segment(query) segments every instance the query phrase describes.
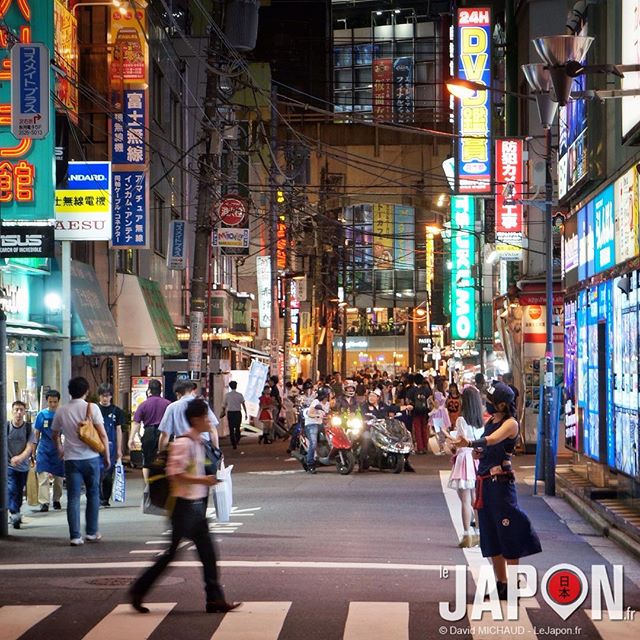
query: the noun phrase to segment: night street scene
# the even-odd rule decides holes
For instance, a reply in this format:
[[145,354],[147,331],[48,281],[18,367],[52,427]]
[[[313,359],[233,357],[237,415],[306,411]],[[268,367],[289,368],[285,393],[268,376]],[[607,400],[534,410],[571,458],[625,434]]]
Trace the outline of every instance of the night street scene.
[[0,0],[0,640],[545,640],[639,640],[640,623],[640,0]]

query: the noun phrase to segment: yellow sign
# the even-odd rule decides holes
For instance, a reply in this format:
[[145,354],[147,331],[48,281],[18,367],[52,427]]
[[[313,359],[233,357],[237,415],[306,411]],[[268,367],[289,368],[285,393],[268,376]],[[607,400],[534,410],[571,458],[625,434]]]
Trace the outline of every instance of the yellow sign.
[[145,36],[146,30],[146,10],[139,6],[143,3],[138,2],[135,9],[128,5],[124,13],[114,6],[111,12],[110,43],[113,48],[110,71],[110,78],[114,89],[120,83],[134,84],[147,83],[148,57],[148,48]]
[[55,195],[55,214],[62,213],[87,214],[100,213],[111,213],[110,192],[98,189],[96,190],[56,190]]

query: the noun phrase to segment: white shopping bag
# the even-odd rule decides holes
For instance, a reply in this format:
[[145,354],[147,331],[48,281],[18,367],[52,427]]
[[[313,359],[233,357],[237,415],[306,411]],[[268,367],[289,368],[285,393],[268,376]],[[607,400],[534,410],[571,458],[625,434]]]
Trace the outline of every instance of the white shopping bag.
[[214,487],[214,491],[213,495],[217,522],[229,522],[230,518],[231,509],[233,505],[231,472],[233,468],[233,465],[226,467],[223,459],[220,464],[220,468],[215,475],[219,481]]
[[126,499],[126,484],[124,467],[120,458],[118,460],[115,466],[113,487],[112,491],[112,495],[114,502],[124,503]]

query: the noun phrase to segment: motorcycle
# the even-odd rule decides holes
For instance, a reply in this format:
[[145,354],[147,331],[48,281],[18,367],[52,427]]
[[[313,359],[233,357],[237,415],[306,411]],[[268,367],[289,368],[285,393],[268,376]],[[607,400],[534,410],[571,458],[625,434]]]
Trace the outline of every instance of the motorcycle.
[[403,423],[395,418],[377,418],[369,414],[366,418],[370,438],[361,437],[359,441],[359,459],[363,470],[371,466],[382,470],[391,469],[396,475],[404,470],[405,456],[411,452],[413,447],[412,436]]
[[[340,475],[347,475],[351,473],[355,465],[355,457],[350,439],[342,425],[342,417],[333,414],[329,420],[327,425],[319,432],[316,450],[317,463],[324,466],[335,465]],[[300,461],[304,469],[308,469],[307,461],[308,441],[303,429],[299,437],[299,445],[297,449],[291,452],[291,455]]]

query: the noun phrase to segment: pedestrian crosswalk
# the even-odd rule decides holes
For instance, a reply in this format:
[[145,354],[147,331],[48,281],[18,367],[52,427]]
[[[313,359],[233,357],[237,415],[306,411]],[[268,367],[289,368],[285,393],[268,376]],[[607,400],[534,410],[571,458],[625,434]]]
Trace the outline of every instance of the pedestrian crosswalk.
[[[174,602],[146,603],[151,613],[144,615],[136,613],[129,604],[119,604],[96,620],[88,620],[84,635],[77,632],[78,604],[13,605],[0,607],[0,640],[17,640],[26,634],[30,637],[63,637],[69,640],[111,640],[116,637],[131,640],[147,640],[151,637],[169,637],[162,626],[174,624],[173,615],[184,625],[184,615],[201,616],[198,634],[190,630],[189,640],[278,640],[282,637],[302,637],[307,635],[302,628],[309,606],[321,606],[288,601],[245,601],[241,607],[223,616],[203,614],[191,606]],[[317,627],[315,637],[328,637],[346,640],[419,640],[465,636],[474,640],[497,640],[515,636],[542,640],[549,635],[576,636],[588,640],[635,640],[640,637],[640,619],[617,621],[591,621],[587,611],[565,623],[558,618],[554,625],[525,627],[522,622],[462,621],[454,626],[422,611],[422,603],[396,602],[353,602],[330,608],[327,622],[331,629],[331,633]],[[83,612],[91,618],[91,610]]]

